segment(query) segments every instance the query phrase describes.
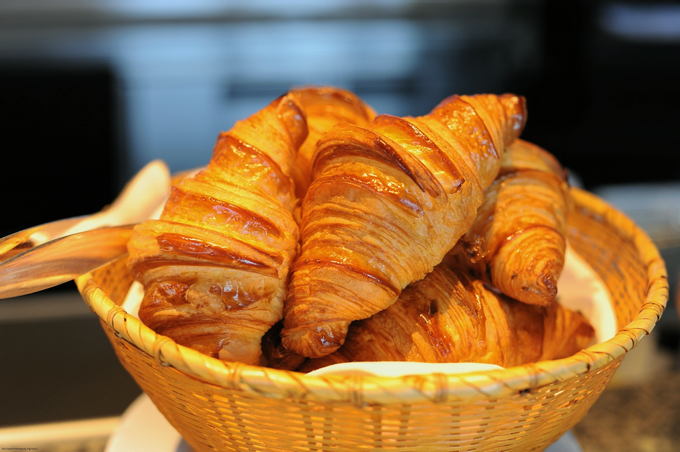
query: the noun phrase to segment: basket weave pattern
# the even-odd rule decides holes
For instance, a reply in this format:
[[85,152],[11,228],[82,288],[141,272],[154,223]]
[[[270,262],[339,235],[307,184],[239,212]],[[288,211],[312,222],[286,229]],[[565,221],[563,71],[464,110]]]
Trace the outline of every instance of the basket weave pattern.
[[319,377],[219,361],[178,345],[166,337],[159,336],[119,308],[131,281],[123,259],[78,280],[78,285],[86,301],[97,314],[122,364],[165,416],[195,450],[394,450],[540,450],[554,441],[584,416],[607,384],[627,351],[650,332],[664,309],[668,291],[664,264],[650,239],[627,218],[590,194],[574,189],[576,207],[569,220],[569,241],[578,253],[587,260],[604,281],[612,298],[620,330],[615,337],[562,360],[546,361],[508,369],[460,375],[437,374],[396,378],[329,376]]

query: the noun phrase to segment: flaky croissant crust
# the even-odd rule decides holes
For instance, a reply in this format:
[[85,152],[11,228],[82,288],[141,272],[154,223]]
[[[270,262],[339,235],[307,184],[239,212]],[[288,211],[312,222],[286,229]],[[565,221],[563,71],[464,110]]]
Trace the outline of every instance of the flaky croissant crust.
[[322,138],[317,147],[313,165],[313,180],[303,200],[301,226],[302,250],[294,264],[285,310],[284,328],[282,332],[284,346],[297,353],[311,357],[329,354],[341,345],[350,321],[368,317],[386,308],[395,301],[406,285],[425,276],[472,224],[486,189],[496,177],[504,150],[520,133],[526,116],[523,99],[513,95],[479,95],[475,96],[454,96],[444,101],[429,114],[421,117],[400,118],[384,115],[378,116],[367,128],[345,125],[336,128]]
[[470,274],[453,259],[447,259],[422,280],[415,283],[403,291],[398,301],[387,309],[371,317],[352,324],[346,343],[334,354],[306,362],[300,370],[308,371],[334,363],[352,361],[474,362],[495,364],[507,367],[536,361],[566,357],[589,345],[594,336],[594,330],[580,313],[569,310],[556,303],[546,307],[534,306],[518,302],[488,289],[483,282]]
[[[480,221],[490,198],[502,206],[519,193],[530,193],[544,205],[557,199],[540,193],[555,193],[563,188],[559,164],[549,158],[537,158],[530,144],[515,142],[509,154],[503,151],[519,135],[525,119],[524,100],[512,95],[455,96],[444,101],[428,115],[419,118],[376,115],[352,93],[330,88],[293,90],[220,136],[210,164],[195,176],[177,181],[161,219],[139,225],[130,243],[131,267],[146,289],[139,317],[156,331],[207,354],[227,360],[261,364],[260,338],[281,316],[289,273],[297,251],[298,231],[295,216],[299,196],[305,195],[301,218],[302,253],[293,266],[283,337],[287,347],[313,357],[330,353],[343,343],[349,322],[383,311],[351,328],[370,332],[360,335],[386,345],[393,331],[411,331],[409,349],[376,346],[382,357],[367,358],[354,333],[345,348],[327,359],[349,359],[357,353],[367,359],[408,359],[422,361],[480,361],[511,365],[552,356],[579,345],[588,334],[585,326],[569,337],[570,328],[584,320],[552,305],[546,309],[520,305],[497,296],[471,277],[451,275],[451,265],[431,269],[467,230],[467,253],[475,264],[487,265],[494,285],[509,293],[516,287],[501,280],[520,266],[509,254],[499,261],[493,258],[513,249],[507,243],[522,244],[532,228],[514,220],[513,241],[501,222]],[[560,213],[551,212],[540,228],[558,231]],[[459,300],[454,307],[441,289],[452,287]],[[400,302],[382,312],[396,300],[407,299],[421,297],[404,308]],[[402,293],[402,288],[426,275],[424,280]],[[550,246],[541,246],[531,255],[540,256]],[[405,327],[407,316],[419,334]],[[442,309],[459,315],[441,316]],[[404,335],[397,345],[409,343]]]
[[536,145],[518,139],[509,148],[503,158],[499,176],[487,190],[484,201],[470,230],[462,237],[458,248],[467,255],[476,268],[479,275],[507,295],[526,303],[544,305],[554,302],[557,291],[557,282],[563,268],[566,243],[567,214],[571,204],[565,172],[554,157]]
[[[304,180],[309,171],[299,150],[314,145],[319,136],[336,121],[340,120],[364,124],[373,117],[372,110],[351,93],[334,88],[304,88],[289,92],[249,118],[236,123],[230,131],[219,136],[210,164],[196,175],[176,181],[160,220],[146,222],[136,227],[129,245],[131,267],[136,277],[145,287],[145,296],[140,309],[140,317],[148,326],[180,343],[221,359],[256,364],[260,362],[260,338],[281,317],[282,305],[289,268],[298,246],[298,228],[293,214],[296,208],[295,182]],[[334,106],[332,110],[324,109],[326,104]]]

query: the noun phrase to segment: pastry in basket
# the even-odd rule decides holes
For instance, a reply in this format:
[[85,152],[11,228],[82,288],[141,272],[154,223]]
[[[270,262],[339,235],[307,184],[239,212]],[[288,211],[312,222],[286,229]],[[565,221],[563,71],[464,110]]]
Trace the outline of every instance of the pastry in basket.
[[351,324],[345,345],[332,355],[307,361],[300,370],[309,371],[331,364],[350,361],[476,362],[496,364],[505,367],[543,360],[567,357],[588,346],[594,338],[594,330],[582,314],[566,309],[556,302],[544,307],[522,303],[488,289],[483,282],[470,274],[467,268],[459,266],[457,260],[447,258],[426,277],[405,289],[395,304],[370,318]]
[[313,161],[313,179],[303,201],[300,227],[302,248],[295,262],[284,313],[283,346],[308,358],[332,354],[343,342],[350,322],[370,316],[386,308],[396,301],[402,289],[430,272],[471,226],[484,199],[484,193],[496,177],[505,148],[517,138],[523,127],[526,115],[523,97],[508,95],[453,96],[445,100],[426,116],[402,118],[384,115],[379,116],[367,127],[344,125],[336,127],[319,141]]
[[[181,179],[173,185],[170,197],[160,219],[138,225],[129,244],[130,264],[135,276],[146,288],[139,315],[147,326],[181,344],[221,359],[256,364],[260,362],[260,341],[263,334],[280,319],[290,264],[298,247],[298,228],[293,216],[297,201],[293,180],[304,180],[309,172],[298,160],[298,151],[315,142],[326,129],[339,120],[365,125],[373,116],[371,109],[351,93],[331,88],[307,88],[291,91],[252,116],[236,123],[230,131],[220,135],[210,163],[194,176]],[[333,105],[332,113],[322,106],[327,102]]]
[[303,107],[307,122],[308,137],[297,152],[295,178],[296,192],[301,199],[304,195],[311,181],[312,159],[318,141],[323,135],[337,124],[348,123],[346,124],[367,125],[375,116],[375,112],[354,94],[348,91],[330,87],[319,87],[321,88],[292,90],[289,94],[297,103]]
[[518,138],[509,148],[503,158],[499,176],[488,189],[474,225],[462,238],[458,246],[470,259],[482,277],[486,277],[493,286],[514,299],[531,304],[546,305],[554,301],[557,291],[557,282],[563,268],[566,245],[566,227],[570,198],[564,170],[553,156],[539,147]]

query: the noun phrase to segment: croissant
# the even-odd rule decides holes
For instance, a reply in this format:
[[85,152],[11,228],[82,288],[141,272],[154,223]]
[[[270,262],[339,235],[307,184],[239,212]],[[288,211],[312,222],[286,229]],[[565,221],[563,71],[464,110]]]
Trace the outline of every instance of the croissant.
[[356,361],[474,362],[495,364],[506,367],[542,360],[562,358],[573,354],[590,344],[595,332],[582,314],[567,309],[556,303],[543,307],[518,302],[488,289],[483,282],[466,271],[445,260],[426,277],[405,289],[395,304],[372,317],[352,324],[345,344],[336,352],[331,355],[307,361],[300,370],[307,371],[339,362]]
[[489,279],[491,284],[507,295],[525,303],[546,305],[554,301],[557,293],[557,282],[564,265],[566,222],[570,199],[564,170],[553,156],[539,147],[522,140],[517,140],[509,148],[503,157],[499,176],[489,188],[473,226],[461,239],[458,246],[470,259],[480,274]]
[[318,141],[323,135],[337,124],[348,123],[346,124],[366,125],[376,116],[375,112],[357,96],[353,93],[345,90],[329,87],[322,87],[313,89],[301,89],[292,91],[290,95],[303,107],[307,120],[308,137],[301,146],[297,154],[295,166],[296,166],[295,181],[297,195],[302,198],[306,192],[311,181],[312,174],[312,159]]
[[[160,220],[144,222],[136,227],[129,243],[129,262],[134,275],[146,288],[139,315],[147,326],[179,343],[220,359],[255,364],[260,362],[262,336],[281,316],[289,268],[297,250],[299,232],[293,213],[297,203],[294,180],[303,180],[305,168],[298,168],[298,151],[306,146],[308,140],[316,140],[336,119],[365,124],[371,119],[371,110],[356,97],[344,91],[330,88],[304,88],[289,92],[249,118],[236,123],[230,131],[220,135],[210,162],[204,170],[174,183]],[[337,117],[326,113],[322,105],[329,100],[344,102],[343,115]]]
[[436,265],[473,223],[486,189],[496,177],[504,150],[521,132],[526,116],[523,98],[513,95],[450,96],[426,116],[401,118],[387,115],[377,116],[368,128],[342,124],[335,128],[319,141],[313,160],[313,178],[302,204],[301,230],[302,250],[294,264],[292,278],[285,307],[282,341],[285,348],[308,357],[317,357],[332,353],[342,344],[351,321],[368,317],[386,308],[396,301],[402,289],[412,282],[422,278]]

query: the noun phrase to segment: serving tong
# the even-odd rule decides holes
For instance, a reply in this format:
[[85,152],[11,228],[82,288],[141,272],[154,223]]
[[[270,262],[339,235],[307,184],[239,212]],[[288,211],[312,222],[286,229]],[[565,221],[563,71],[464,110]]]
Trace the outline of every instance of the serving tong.
[[131,179],[111,205],[94,214],[59,220],[23,230],[0,239],[0,299],[14,297],[39,291],[66,282],[95,269],[125,254],[127,242],[135,224],[158,215],[168,196],[171,178],[168,168],[162,161],[157,160],[148,164]]

